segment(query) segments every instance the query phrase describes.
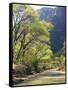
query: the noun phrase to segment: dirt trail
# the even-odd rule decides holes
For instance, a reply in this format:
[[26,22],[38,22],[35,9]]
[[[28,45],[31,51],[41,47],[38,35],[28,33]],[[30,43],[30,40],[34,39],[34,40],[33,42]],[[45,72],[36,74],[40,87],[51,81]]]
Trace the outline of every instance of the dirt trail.
[[30,85],[43,84],[47,84],[60,83],[65,83],[65,72],[60,71],[56,71],[55,69],[51,70],[48,70],[41,73],[37,73],[36,75],[31,75],[25,78],[17,78],[14,80],[19,80],[19,82],[14,84],[14,86],[19,86]]

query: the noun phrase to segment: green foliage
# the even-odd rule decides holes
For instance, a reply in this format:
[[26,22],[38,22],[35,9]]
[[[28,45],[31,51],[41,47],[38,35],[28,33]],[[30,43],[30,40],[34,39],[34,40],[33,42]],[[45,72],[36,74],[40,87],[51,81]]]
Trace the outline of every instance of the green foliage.
[[59,60],[60,63],[63,64],[65,63],[65,59],[64,55],[60,55]]
[[[16,73],[19,72],[20,74],[24,74],[24,75],[33,73],[32,71],[38,72],[43,71],[43,69],[53,68],[52,67],[53,65],[52,60],[54,63],[53,56],[54,56],[52,50],[51,51],[50,40],[50,32],[48,31],[53,30],[51,29],[55,26],[49,22],[43,21],[39,19],[39,16],[37,12],[33,10],[30,6],[26,5],[20,5],[14,4],[13,7],[13,63],[17,65],[20,64],[19,68],[22,68],[20,69],[17,68],[16,70],[18,70],[14,72]],[[59,60],[60,63],[64,63],[64,57],[62,55],[56,60]],[[23,71],[22,73],[20,72]],[[23,67],[20,67],[21,66]]]
[[25,8],[25,12],[28,16],[32,16],[33,17],[37,16],[37,12],[35,12],[30,6],[27,6],[26,10]]

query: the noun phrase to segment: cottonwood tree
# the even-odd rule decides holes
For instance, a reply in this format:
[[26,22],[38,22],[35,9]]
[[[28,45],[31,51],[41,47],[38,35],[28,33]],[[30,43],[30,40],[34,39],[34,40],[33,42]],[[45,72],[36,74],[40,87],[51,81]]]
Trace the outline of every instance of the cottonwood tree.
[[34,9],[27,5],[19,5],[13,4],[13,18],[12,16],[13,22],[13,54],[14,52],[13,57],[14,64],[15,63],[19,63],[17,62],[21,63],[26,59],[27,61],[27,59],[29,60],[33,58],[35,59],[39,58],[39,59],[43,57],[46,53],[47,48],[48,49],[52,49],[50,47],[50,34],[49,29],[50,31],[53,27],[53,25],[49,22],[47,22],[40,20],[38,16],[39,16],[37,12],[33,10]]

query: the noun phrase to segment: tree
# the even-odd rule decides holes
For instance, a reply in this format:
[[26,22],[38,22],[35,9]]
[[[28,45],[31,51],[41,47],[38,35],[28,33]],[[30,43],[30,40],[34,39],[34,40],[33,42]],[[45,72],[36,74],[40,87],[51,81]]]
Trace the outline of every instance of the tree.
[[38,16],[39,16],[37,12],[33,10],[30,6],[26,5],[20,5],[14,4],[13,7],[13,19],[12,17],[13,21],[13,54],[14,52],[13,56],[14,54],[13,59],[14,63],[25,63],[27,60],[28,58],[28,61],[32,63],[31,59],[32,60],[36,60],[36,62],[33,61],[34,66],[36,67],[38,64],[37,60],[39,60],[48,53],[49,54],[51,54],[50,41],[50,34],[49,29],[50,31],[53,27],[53,26],[50,22],[42,21],[40,20]]

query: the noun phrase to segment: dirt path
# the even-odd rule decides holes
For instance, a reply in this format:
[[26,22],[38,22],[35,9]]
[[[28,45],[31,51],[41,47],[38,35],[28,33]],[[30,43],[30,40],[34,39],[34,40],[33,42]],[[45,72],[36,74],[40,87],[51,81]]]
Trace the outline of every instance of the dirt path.
[[14,86],[19,86],[30,85],[43,84],[47,84],[60,83],[65,83],[65,72],[53,70],[48,70],[46,71],[45,71],[41,73],[39,73],[35,75],[31,75],[25,78],[21,78],[16,78],[16,81],[18,79],[19,81],[19,82],[14,84]]

